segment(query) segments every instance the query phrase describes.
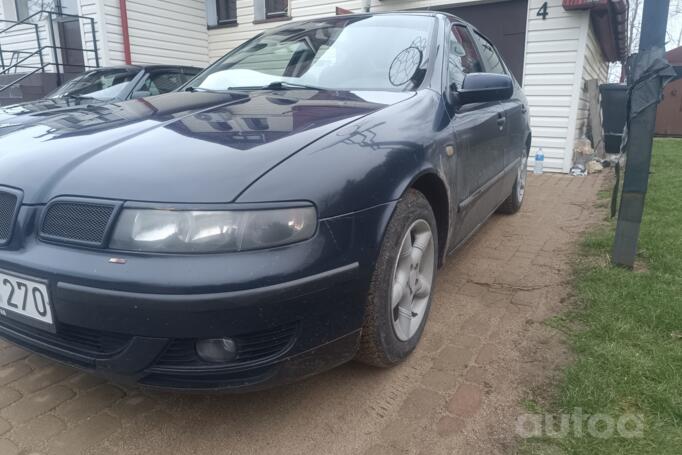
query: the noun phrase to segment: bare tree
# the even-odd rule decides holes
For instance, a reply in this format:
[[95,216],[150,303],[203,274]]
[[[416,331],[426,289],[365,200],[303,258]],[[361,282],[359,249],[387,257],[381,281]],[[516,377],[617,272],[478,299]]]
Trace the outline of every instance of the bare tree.
[[[640,39],[643,7],[644,0],[630,0],[628,14],[628,54],[637,53]],[[667,42],[678,46],[682,45],[682,24],[680,25],[679,36],[675,36],[675,30],[672,25],[682,20],[682,0],[670,0],[669,24],[667,34]],[[619,63],[612,63],[609,68],[609,81],[625,80],[622,65]]]
[[679,28],[677,39],[672,35],[671,35],[669,41],[671,43],[676,47],[682,46],[682,0],[674,0],[671,4],[669,22],[669,32],[674,34],[674,29],[670,27],[671,23]]
[[[630,0],[629,3],[627,29],[628,31],[627,42],[628,55],[636,52],[639,44],[641,25],[643,0]],[[624,81],[625,75],[623,65],[619,62],[614,62],[609,65],[608,80],[612,82]]]
[[628,46],[629,54],[636,52],[637,46],[638,47],[641,28],[641,14],[642,0],[634,0],[629,3],[628,20]]

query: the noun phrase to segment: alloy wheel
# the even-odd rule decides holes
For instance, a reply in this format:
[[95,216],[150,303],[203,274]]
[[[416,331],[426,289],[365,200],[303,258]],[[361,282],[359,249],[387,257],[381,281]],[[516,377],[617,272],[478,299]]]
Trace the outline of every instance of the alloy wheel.
[[523,201],[525,193],[526,184],[528,171],[528,155],[524,155],[519,166],[517,176],[517,198],[519,202]]
[[409,341],[420,328],[427,309],[433,282],[435,270],[434,262],[435,248],[432,231],[429,223],[421,218],[413,223],[404,235],[394,269],[390,303],[393,329],[397,338],[402,341]]

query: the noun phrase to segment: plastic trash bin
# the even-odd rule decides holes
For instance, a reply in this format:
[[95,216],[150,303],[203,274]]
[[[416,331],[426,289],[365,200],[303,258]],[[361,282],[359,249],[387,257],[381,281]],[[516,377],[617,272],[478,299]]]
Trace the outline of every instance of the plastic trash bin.
[[620,84],[610,83],[610,84],[600,84],[602,119],[603,119],[604,141],[605,151],[608,153],[619,153],[623,137],[623,131],[626,123],[627,113],[627,88],[625,84]]

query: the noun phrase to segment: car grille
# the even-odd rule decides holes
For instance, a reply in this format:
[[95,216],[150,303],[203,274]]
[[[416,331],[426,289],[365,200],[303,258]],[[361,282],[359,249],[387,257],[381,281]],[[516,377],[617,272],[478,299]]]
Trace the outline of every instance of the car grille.
[[[232,365],[249,364],[274,358],[284,353],[293,343],[297,329],[297,324],[293,323],[264,331],[232,337],[237,342],[238,354],[235,360],[225,365]],[[156,363],[154,367],[181,367],[215,365],[215,363],[205,362],[197,356],[195,348],[196,339],[176,339],[171,342]]]
[[0,191],[0,246],[8,242],[11,236],[18,203],[18,197],[14,194]]
[[124,349],[131,342],[131,337],[127,335],[79,327],[66,324],[60,324],[57,333],[52,333],[4,317],[0,323],[0,329],[5,328],[31,339],[45,344],[53,348],[89,358],[97,359],[108,358]]
[[41,226],[41,237],[51,240],[90,245],[95,246],[102,246],[105,240],[110,222],[114,214],[116,206],[105,204],[86,202],[59,201],[51,203],[48,207]]

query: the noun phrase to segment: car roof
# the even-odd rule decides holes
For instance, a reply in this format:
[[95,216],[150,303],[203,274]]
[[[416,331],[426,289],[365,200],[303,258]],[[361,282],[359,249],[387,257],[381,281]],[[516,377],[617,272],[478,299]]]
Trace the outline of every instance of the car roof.
[[445,12],[441,11],[423,10],[406,10],[388,11],[382,12],[360,13],[360,15],[366,15],[370,16],[381,15],[409,15],[430,16],[435,17],[440,16],[444,16],[458,20],[464,22],[462,19],[450,13]]
[[275,31],[279,29],[284,29],[302,24],[327,21],[331,19],[336,19],[341,20],[345,17],[351,16],[356,17],[389,16],[393,15],[408,16],[415,16],[441,18],[473,27],[470,23],[453,14],[440,11],[422,10],[399,10],[395,11],[375,12],[368,12],[356,13],[345,15],[335,15],[309,19],[291,23],[284,24],[268,30]]
[[189,65],[158,64],[157,64],[131,64],[127,65],[115,65],[97,68],[90,71],[113,69],[141,70],[149,70],[165,68],[177,68],[197,70],[201,71],[203,68],[196,67]]
[[185,69],[202,70],[202,68],[196,67],[189,65],[183,65],[163,64],[141,64],[143,65],[138,65],[140,68],[150,70],[148,69],[167,68],[180,68]]

